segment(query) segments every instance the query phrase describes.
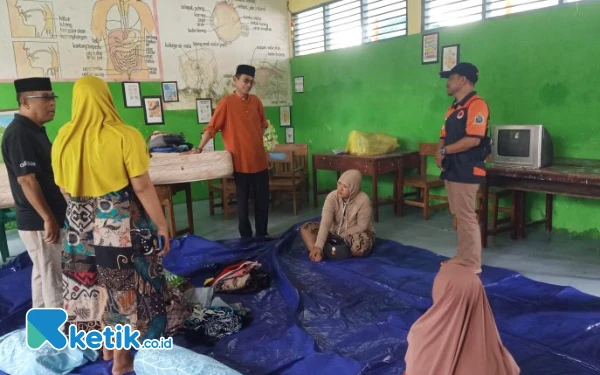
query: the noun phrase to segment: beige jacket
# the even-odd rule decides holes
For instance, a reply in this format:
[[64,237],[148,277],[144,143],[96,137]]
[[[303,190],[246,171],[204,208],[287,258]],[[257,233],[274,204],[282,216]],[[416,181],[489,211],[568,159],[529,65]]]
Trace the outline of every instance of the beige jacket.
[[323,207],[322,216],[315,246],[322,249],[330,232],[343,237],[368,230],[374,231],[372,220],[372,203],[370,197],[365,193],[360,190],[362,179],[361,173],[357,170],[350,170],[343,173],[339,179],[350,188],[350,196],[347,202],[338,197],[337,190],[328,194]]

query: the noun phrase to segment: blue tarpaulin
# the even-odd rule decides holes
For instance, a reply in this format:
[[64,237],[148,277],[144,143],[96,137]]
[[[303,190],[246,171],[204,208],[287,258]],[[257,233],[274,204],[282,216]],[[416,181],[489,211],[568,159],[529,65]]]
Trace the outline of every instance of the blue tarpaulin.
[[[241,372],[251,374],[403,374],[406,337],[411,325],[431,304],[432,283],[443,257],[426,250],[402,245],[394,241],[378,240],[373,254],[369,258],[314,263],[309,261],[296,226],[277,239],[267,242],[228,240],[215,242],[192,236],[172,241],[172,252],[165,258],[164,266],[173,273],[188,277],[198,286],[217,271],[239,259],[259,260],[273,276],[273,283],[269,288],[256,293],[218,295],[228,302],[239,302],[252,310],[253,319],[249,326],[237,333],[222,339],[212,346],[200,345],[178,336],[174,343],[212,357]],[[600,375],[600,298],[587,295],[572,288],[536,282],[512,271],[491,267],[484,267],[482,278],[503,341],[521,368],[523,375]],[[0,335],[21,325],[30,303],[30,265],[24,254],[11,265],[0,270]],[[109,374],[109,363],[95,362],[73,372],[82,375]]]

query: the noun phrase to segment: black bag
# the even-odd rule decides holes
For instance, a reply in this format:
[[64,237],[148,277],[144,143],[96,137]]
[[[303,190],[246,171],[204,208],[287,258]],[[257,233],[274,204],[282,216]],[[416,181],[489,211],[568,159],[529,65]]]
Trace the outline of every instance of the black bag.
[[325,258],[333,260],[340,260],[349,258],[351,255],[350,247],[346,243],[343,238],[337,235],[333,234],[329,234],[329,235],[323,249]]
[[142,255],[145,256],[153,254],[156,250],[160,250],[159,248],[158,239],[156,235],[152,233],[152,231],[148,229],[133,229],[130,231],[132,244],[133,249]]

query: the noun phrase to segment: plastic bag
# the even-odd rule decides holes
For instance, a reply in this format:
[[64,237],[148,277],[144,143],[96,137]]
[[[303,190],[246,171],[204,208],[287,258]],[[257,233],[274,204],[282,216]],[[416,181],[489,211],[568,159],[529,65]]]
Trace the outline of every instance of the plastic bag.
[[397,138],[384,133],[370,132],[351,131],[349,135],[346,150],[349,154],[362,156],[367,155],[378,155],[390,153],[399,147],[399,142]]

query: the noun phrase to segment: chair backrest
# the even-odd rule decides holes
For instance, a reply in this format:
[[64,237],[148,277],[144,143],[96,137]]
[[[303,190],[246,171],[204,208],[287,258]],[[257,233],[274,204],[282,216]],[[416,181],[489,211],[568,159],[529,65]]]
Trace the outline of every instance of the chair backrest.
[[308,144],[276,144],[275,147],[275,152],[284,152],[289,151],[293,152],[294,157],[295,161],[295,166],[303,168],[306,175],[308,175]]
[[272,167],[272,175],[293,175],[295,171],[296,167],[294,153],[293,151],[277,151],[268,153],[269,163]]
[[420,173],[422,175],[427,175],[427,156],[433,156],[437,153],[438,145],[437,143],[419,143],[419,154],[421,158]]

